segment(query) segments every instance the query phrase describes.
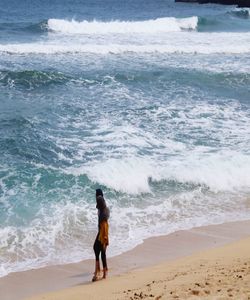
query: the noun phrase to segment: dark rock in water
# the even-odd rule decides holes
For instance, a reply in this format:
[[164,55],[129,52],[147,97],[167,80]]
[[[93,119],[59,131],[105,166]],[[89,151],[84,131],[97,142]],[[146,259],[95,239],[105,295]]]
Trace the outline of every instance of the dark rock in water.
[[180,2],[197,3],[202,4],[209,3],[213,3],[227,5],[238,5],[238,7],[250,7],[250,0],[175,0],[175,2]]

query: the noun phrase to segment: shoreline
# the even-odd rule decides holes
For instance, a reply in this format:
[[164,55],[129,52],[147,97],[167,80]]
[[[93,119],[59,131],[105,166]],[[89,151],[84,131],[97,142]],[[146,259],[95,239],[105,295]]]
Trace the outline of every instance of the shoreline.
[[165,262],[154,266],[129,272],[120,276],[116,276],[96,283],[76,286],[71,288],[37,296],[27,299],[28,300],[80,300],[84,299],[103,300],[135,300],[144,299],[165,300],[188,299],[192,300],[197,299],[211,300],[218,299],[233,299],[250,300],[250,237],[232,243],[193,254],[193,255],[170,261]]
[[[196,253],[225,245],[245,238],[250,237],[250,220],[246,221],[241,221],[212,225],[177,231],[168,235],[148,238],[144,242],[133,249],[112,258],[108,258],[109,272],[109,277],[107,281],[113,280],[123,274],[136,270],[147,268],[168,262],[173,262]],[[90,288],[94,286],[90,281],[91,280],[94,267],[94,258],[77,263],[63,265],[53,266],[10,274],[4,277],[0,278],[0,288],[1,300],[18,300],[30,297],[71,288],[78,286],[82,288]]]

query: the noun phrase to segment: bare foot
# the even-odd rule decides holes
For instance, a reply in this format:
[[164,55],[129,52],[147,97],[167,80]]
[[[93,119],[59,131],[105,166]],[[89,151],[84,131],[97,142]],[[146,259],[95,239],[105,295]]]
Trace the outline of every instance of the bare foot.
[[106,268],[104,269],[103,270],[103,277],[101,278],[106,279],[108,273],[108,269]]
[[94,272],[94,275],[92,279],[92,282],[94,282],[100,279],[100,271],[96,271],[98,272]]

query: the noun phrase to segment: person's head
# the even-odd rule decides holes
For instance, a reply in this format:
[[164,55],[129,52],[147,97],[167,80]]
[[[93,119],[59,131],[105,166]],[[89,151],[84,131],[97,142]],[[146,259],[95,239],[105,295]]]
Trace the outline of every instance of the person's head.
[[102,196],[103,198],[103,193],[101,189],[99,188],[97,189],[96,190],[96,199],[98,196]]

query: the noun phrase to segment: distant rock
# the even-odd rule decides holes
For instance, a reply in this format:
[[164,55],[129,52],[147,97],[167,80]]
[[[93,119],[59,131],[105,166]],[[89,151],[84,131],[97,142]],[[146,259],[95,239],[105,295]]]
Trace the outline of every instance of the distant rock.
[[209,3],[213,3],[227,5],[237,5],[239,7],[250,7],[250,0],[175,0],[175,2],[180,2],[197,3],[202,4]]

